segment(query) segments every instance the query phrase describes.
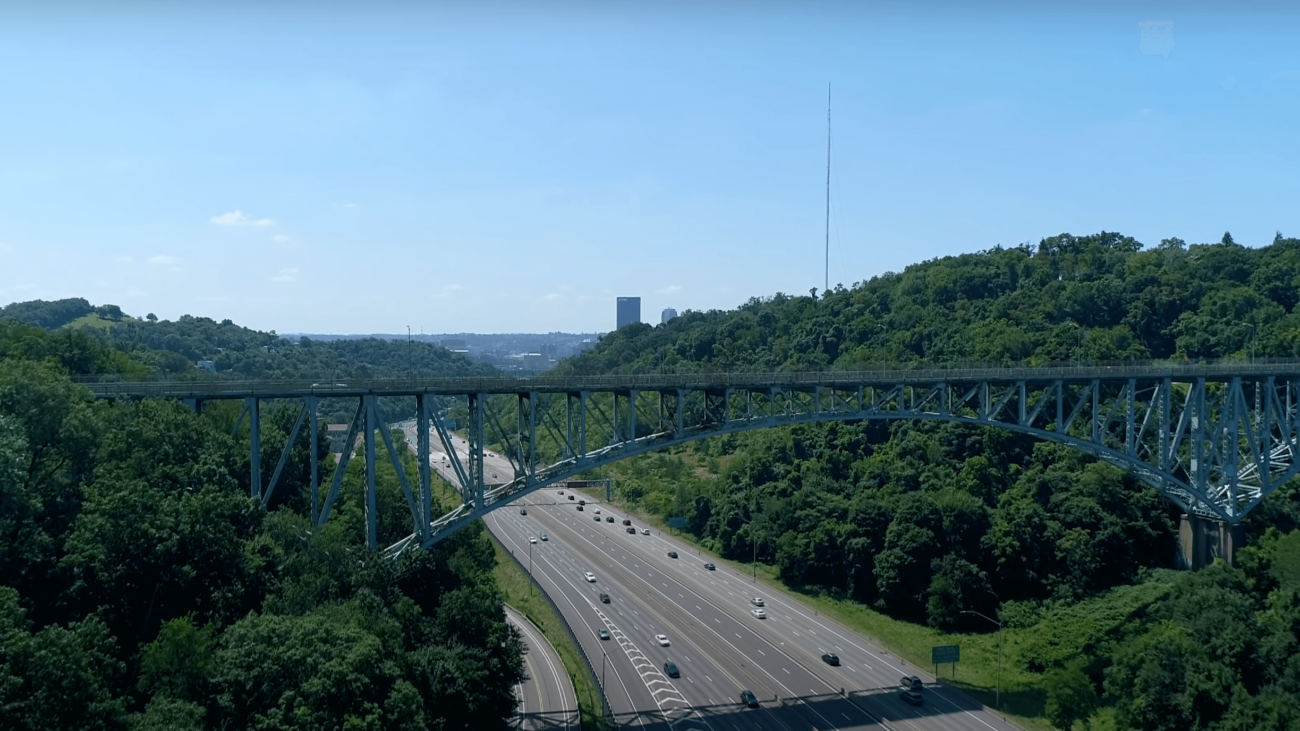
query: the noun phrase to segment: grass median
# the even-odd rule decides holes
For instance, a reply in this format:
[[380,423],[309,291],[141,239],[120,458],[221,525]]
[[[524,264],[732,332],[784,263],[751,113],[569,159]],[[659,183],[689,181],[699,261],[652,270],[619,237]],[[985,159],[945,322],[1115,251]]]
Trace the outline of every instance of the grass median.
[[603,731],[609,727],[603,717],[599,689],[595,687],[581,654],[561,624],[560,620],[545,599],[537,594],[527,576],[497,542],[492,542],[497,555],[497,565],[493,573],[497,585],[504,594],[508,603],[538,626],[557,651],[573,684],[579,707],[581,727],[584,731]]

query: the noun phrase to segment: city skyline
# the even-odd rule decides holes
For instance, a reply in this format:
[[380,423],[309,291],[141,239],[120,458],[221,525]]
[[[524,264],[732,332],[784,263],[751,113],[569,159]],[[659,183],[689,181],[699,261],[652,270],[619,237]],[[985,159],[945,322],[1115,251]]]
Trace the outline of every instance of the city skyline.
[[1300,230],[1287,171],[1300,163],[1291,123],[1300,109],[1300,65],[1287,50],[1298,13],[1285,3],[990,4],[850,2],[631,6],[428,3],[323,4],[310,14],[293,4],[186,4],[53,2],[0,8],[0,86],[13,113],[0,118],[0,302],[77,297],[171,320],[188,313],[283,332],[401,332],[408,323],[432,332],[605,331],[619,292],[640,291],[646,311],[733,309],[753,297],[822,289],[826,221],[826,83],[834,83],[829,284],[847,286],[930,258],[1030,243],[1061,233],[1121,232],[1153,247],[1166,237],[1216,243],[1226,230],[1248,247]]

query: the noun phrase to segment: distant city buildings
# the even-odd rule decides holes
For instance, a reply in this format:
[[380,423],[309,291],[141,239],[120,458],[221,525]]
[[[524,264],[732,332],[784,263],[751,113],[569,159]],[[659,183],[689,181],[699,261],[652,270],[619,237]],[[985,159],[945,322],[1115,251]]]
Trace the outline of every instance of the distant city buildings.
[[627,325],[641,321],[640,313],[641,297],[617,297],[617,320],[616,329],[620,329]]
[[677,311],[673,308],[665,308],[661,314],[661,325],[677,317],[678,315]]

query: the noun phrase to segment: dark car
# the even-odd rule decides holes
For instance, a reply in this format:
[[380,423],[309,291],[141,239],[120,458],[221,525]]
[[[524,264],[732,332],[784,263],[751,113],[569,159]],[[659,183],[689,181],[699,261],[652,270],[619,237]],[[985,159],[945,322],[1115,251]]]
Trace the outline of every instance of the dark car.
[[609,640],[610,636],[607,630],[601,628],[598,632],[599,639],[603,641],[604,640]]
[[585,500],[579,500],[578,503],[581,507],[581,505],[586,505]]
[[625,529],[627,533],[631,534],[635,534],[635,528],[631,527],[628,527]]
[[741,702],[750,708],[755,708],[759,707],[758,700],[752,692],[748,690],[743,690],[740,695]]
[[675,559],[679,557],[678,556],[677,552],[673,551],[668,551],[667,553],[668,557]]
[[631,519],[624,519],[621,523],[625,526],[631,526],[632,524],[630,520]]
[[526,508],[520,508],[520,511],[519,511],[521,515],[527,515],[527,511]]
[[923,690],[923,684],[921,680],[918,676],[912,675],[914,676],[902,676],[900,680],[900,684],[905,690],[918,691]]
[[602,603],[610,603],[610,597],[608,593],[600,593],[599,598]]
[[703,567],[707,570],[713,571],[716,570],[716,566],[712,563],[705,563]]
[[672,661],[668,661],[663,665],[666,676],[673,678],[680,678],[680,674],[677,666]]
[[821,659],[826,663],[833,666],[837,666],[841,663],[837,655],[833,653],[827,653],[822,655],[821,654]]
[[600,516],[598,515],[593,515],[593,520],[596,522],[600,522],[601,520]]
[[583,511],[584,509],[582,505],[578,505],[577,508],[578,511]]
[[567,496],[569,500],[574,500],[575,498],[575,496],[571,494]]
[[920,694],[910,690],[905,690],[900,693],[900,696],[904,702],[914,706],[918,706],[922,704],[922,697]]
[[614,517],[610,516],[606,516],[606,521],[610,523],[614,523],[615,521]]

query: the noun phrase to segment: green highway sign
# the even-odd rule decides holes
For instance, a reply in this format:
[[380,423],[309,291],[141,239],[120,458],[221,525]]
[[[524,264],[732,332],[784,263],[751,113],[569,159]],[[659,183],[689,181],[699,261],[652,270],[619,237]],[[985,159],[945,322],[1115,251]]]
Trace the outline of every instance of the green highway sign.
[[960,645],[944,645],[942,646],[932,646],[932,664],[955,663],[959,661],[960,655]]

